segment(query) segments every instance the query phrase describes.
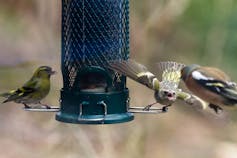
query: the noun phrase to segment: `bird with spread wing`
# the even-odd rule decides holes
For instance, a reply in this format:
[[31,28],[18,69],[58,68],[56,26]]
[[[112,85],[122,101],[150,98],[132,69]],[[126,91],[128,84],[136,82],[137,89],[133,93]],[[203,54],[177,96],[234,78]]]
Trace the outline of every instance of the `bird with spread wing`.
[[186,65],[180,64],[182,63],[170,62],[162,62],[158,64],[161,71],[161,77],[162,77],[161,81],[143,65],[133,60],[128,59],[130,60],[114,61],[110,62],[109,67],[113,70],[138,82],[144,85],[153,90],[154,90],[154,96],[156,100],[156,103],[148,105],[143,109],[149,111],[149,110],[153,104],[159,103],[163,105],[162,110],[163,111],[167,111],[169,106],[170,106],[178,99],[185,101],[188,105],[193,105],[199,108],[204,109],[207,107],[207,103],[198,97],[182,91],[179,87],[179,85],[181,77],[181,69]]

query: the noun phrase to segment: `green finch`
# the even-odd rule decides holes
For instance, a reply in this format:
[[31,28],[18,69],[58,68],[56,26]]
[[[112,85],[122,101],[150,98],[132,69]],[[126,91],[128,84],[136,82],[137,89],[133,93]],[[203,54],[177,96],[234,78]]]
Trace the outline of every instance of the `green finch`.
[[[40,101],[48,95],[50,88],[50,79],[51,75],[55,74],[55,70],[54,72],[51,67],[47,66],[41,66],[36,70],[30,80],[25,83],[22,87],[12,91],[0,94],[0,96],[7,98],[3,103],[9,102],[12,101],[16,103],[20,103],[24,105],[26,109],[27,108],[31,108],[32,107],[28,104],[40,104],[42,105]],[[50,106],[46,105],[44,105],[47,108],[50,108]]]
[[164,105],[164,106],[161,111],[167,111],[169,106],[170,106],[178,99],[184,100],[187,104],[198,106],[204,109],[206,105],[204,103],[201,99],[197,97],[184,92],[180,89],[179,90],[179,85],[181,74],[180,70],[184,67],[184,65],[179,63],[173,62],[163,62],[159,63],[159,67],[161,72],[161,81],[143,65],[142,65],[138,63],[133,60],[128,60],[126,61],[114,61],[109,64],[109,67],[113,70],[134,80],[144,85],[153,90],[154,90],[154,96],[157,102],[153,104],[149,105],[144,108],[144,110],[149,110],[151,106],[157,103]]
[[229,107],[234,107],[237,103],[237,88],[236,83],[232,82],[228,76],[222,71],[216,68],[210,67],[204,67],[197,65],[194,64],[189,66],[185,66],[181,71],[181,77],[189,90],[202,99],[209,103],[209,107],[213,109],[217,112],[222,111],[222,108]]

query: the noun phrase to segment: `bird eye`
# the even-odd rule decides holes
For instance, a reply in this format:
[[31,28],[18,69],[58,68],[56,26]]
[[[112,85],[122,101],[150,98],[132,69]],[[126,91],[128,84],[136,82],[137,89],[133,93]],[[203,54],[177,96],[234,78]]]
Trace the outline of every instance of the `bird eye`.
[[164,91],[164,94],[167,95],[169,93],[166,91]]

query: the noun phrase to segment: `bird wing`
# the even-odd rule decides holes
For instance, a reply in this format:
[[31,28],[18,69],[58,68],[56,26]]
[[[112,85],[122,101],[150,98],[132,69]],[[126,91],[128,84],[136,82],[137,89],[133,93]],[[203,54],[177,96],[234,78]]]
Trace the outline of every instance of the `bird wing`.
[[198,110],[205,110],[209,108],[210,109],[216,113],[219,114],[221,111],[222,113],[222,108],[220,106],[208,103],[209,102],[206,102],[200,98],[194,95],[187,93],[180,91],[182,92],[177,93],[178,97],[177,98],[181,100],[184,100],[186,104],[190,105],[194,108]]
[[226,98],[234,101],[235,103],[237,100],[237,88],[233,82],[222,80],[221,81],[220,77],[216,77],[216,75],[211,74],[207,74],[207,72],[199,71],[200,70],[196,70],[191,73],[192,77],[199,85],[212,92],[222,96]]
[[147,86],[149,88],[157,90],[159,89],[159,82],[155,75],[149,71],[147,69],[145,66],[138,63],[133,60],[129,60],[125,61],[124,60],[120,61],[113,61],[109,63],[109,67],[113,70],[118,72],[119,73],[128,77],[142,84]]
[[29,94],[34,92],[37,91],[37,81],[35,80],[30,80],[24,84],[23,87],[16,89],[18,90],[13,90],[7,93],[5,93],[5,97],[6,97],[8,98],[4,101],[2,102],[4,103],[17,100],[18,99],[22,98],[28,95]]
[[186,101],[184,102],[190,105],[196,109],[205,109],[207,108],[209,103],[208,103],[204,101],[200,98],[194,95],[181,91],[177,93],[177,98],[181,100]]
[[22,98],[28,95],[29,94],[34,92],[36,90],[29,88],[23,87],[21,88],[20,88],[16,90],[12,91],[8,93],[8,98],[4,101],[2,102],[4,103],[17,100],[18,99]]
[[202,67],[197,70],[203,73],[207,76],[212,77],[218,80],[221,80],[230,81],[230,77],[224,72],[219,69],[212,67]]

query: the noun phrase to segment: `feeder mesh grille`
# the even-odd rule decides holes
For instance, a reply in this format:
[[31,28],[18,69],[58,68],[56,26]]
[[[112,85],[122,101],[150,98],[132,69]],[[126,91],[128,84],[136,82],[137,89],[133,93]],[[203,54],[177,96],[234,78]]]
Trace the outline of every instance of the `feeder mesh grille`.
[[64,83],[64,87],[70,88],[74,86],[74,82],[79,69],[80,70],[82,67],[93,66],[98,66],[106,68],[108,61],[113,60],[123,60],[127,58],[129,49],[129,7],[128,0],[62,0],[63,9],[62,10],[62,68]]

